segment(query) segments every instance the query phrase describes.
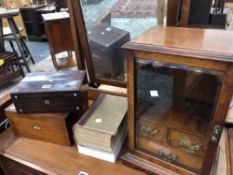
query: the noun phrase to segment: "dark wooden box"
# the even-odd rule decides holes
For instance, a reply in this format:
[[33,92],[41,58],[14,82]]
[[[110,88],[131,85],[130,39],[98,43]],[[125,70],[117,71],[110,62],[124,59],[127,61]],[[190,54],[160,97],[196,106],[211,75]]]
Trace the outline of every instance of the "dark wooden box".
[[6,115],[9,120],[11,127],[13,131],[16,136],[29,138],[38,140],[45,141],[58,144],[63,145],[69,146],[73,144],[72,127],[74,123],[76,123],[79,117],[78,115],[71,113],[53,113],[31,114],[18,114],[14,105],[15,104],[11,104],[5,111]]
[[92,54],[93,63],[94,65],[94,69],[96,74],[101,77],[110,78],[123,77],[124,69],[124,56],[123,51],[121,48],[122,45],[130,40],[130,37],[129,32],[125,31],[109,25],[105,24],[101,23],[103,24],[97,24],[91,27],[88,31],[88,37]]
[[12,101],[15,105],[16,109],[18,113],[45,113],[68,112],[75,111],[81,113],[84,111],[87,105],[87,96],[86,98],[87,90],[87,86],[88,85],[84,84],[85,78],[85,71],[59,71],[61,72],[47,73],[43,72],[37,73],[32,73],[27,75],[11,92]]

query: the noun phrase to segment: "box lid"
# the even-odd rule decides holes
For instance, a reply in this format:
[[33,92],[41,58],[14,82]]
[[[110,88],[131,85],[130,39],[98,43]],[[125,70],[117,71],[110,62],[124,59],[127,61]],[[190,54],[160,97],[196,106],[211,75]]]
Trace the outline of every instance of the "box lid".
[[43,72],[33,73],[27,74],[25,78],[11,91],[12,94],[25,93],[47,92],[56,92],[75,91],[79,91],[82,84],[84,80],[85,75],[85,71],[82,71],[73,70],[69,71],[49,72]]

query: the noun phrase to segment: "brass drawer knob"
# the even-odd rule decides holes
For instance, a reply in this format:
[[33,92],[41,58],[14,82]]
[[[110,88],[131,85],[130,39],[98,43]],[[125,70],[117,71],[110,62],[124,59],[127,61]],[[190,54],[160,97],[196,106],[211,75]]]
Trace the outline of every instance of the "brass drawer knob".
[[158,158],[162,158],[161,159],[169,162],[172,163],[177,161],[178,156],[177,156],[173,154],[169,154],[162,151],[160,151],[158,156],[160,157]]
[[35,125],[31,127],[35,130],[39,130],[38,131],[42,129],[40,126],[38,126]]
[[202,151],[203,147],[203,145],[199,143],[198,144],[194,144],[190,139],[184,138],[179,138],[178,142],[179,146],[180,146],[186,151],[193,154],[194,153],[196,153]]
[[155,137],[159,135],[159,130],[154,129],[150,128],[152,127],[142,126],[140,130],[143,134],[149,137]]

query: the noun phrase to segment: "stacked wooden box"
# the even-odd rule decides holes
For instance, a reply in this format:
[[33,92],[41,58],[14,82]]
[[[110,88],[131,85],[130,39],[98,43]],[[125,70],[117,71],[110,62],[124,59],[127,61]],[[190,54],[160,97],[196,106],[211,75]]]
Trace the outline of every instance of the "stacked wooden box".
[[72,136],[72,126],[79,118],[87,108],[87,99],[86,95],[87,89],[85,83],[85,72],[81,71],[60,71],[62,72],[50,73],[32,73],[27,75],[14,89],[11,93],[12,100],[14,104],[10,105],[5,111],[15,135],[54,143],[64,145],[70,145],[73,143]]

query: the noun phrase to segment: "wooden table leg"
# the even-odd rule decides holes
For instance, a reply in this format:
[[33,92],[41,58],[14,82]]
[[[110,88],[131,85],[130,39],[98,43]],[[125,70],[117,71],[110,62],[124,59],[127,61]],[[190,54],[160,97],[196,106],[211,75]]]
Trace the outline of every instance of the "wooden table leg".
[[3,52],[5,50],[4,46],[3,33],[3,29],[2,20],[0,17],[0,52]]
[[[21,44],[19,36],[19,32],[14,20],[13,17],[8,17],[7,20],[11,29],[13,35],[15,39],[17,46],[22,57],[23,62],[25,65],[28,72],[32,72],[31,71],[27,62],[25,53],[24,52],[23,48]],[[29,56],[31,56],[30,54]]]
[[35,63],[35,62],[32,56],[32,55],[29,50],[26,44],[23,39],[22,37],[20,40],[22,44],[22,46],[23,46],[25,50],[28,54],[29,55],[31,60],[34,65]]

